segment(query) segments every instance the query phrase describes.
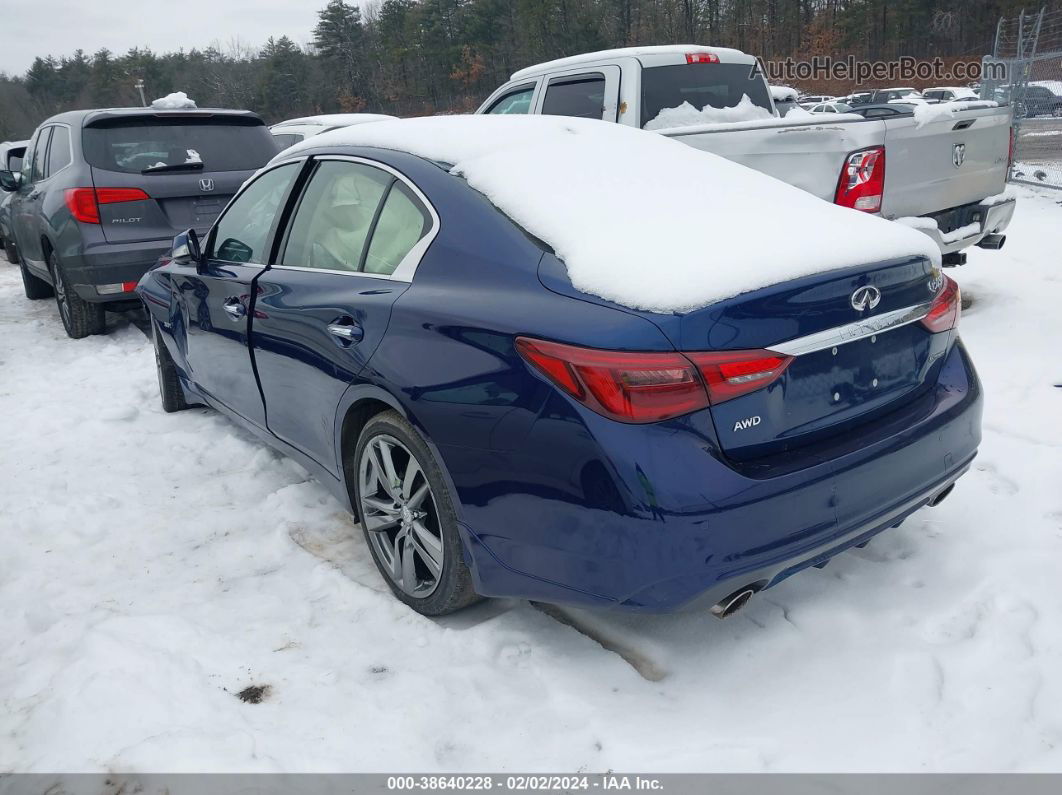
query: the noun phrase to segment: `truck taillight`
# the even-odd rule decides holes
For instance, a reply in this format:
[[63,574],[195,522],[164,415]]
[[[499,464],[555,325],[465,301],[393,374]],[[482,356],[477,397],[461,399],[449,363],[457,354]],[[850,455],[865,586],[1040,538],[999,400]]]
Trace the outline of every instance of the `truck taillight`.
[[880,212],[884,189],[885,167],[885,147],[872,147],[850,153],[847,157],[841,171],[835,197],[836,204],[865,212]]
[[92,188],[82,187],[67,189],[64,194],[65,204],[73,217],[79,222],[96,224],[100,224],[100,218],[98,205],[124,202],[145,200],[150,197],[140,188]]
[[1013,165],[1014,155],[1015,135],[1013,126],[1011,126],[1009,132],[1008,156],[1007,165],[1008,163],[1007,178],[1010,179],[1010,172]]
[[522,337],[516,339],[516,349],[523,358],[563,391],[597,413],[622,422],[635,423],[655,422],[690,413],[762,388],[775,381],[791,362],[791,357],[764,350],[716,352],[633,352],[592,349]]
[[958,325],[961,313],[961,292],[957,283],[948,276],[944,276],[944,286],[934,299],[927,314],[921,321],[922,325],[931,332],[936,333],[953,330]]
[[720,61],[719,57],[713,53],[705,53],[686,53],[685,56],[687,64],[718,64]]

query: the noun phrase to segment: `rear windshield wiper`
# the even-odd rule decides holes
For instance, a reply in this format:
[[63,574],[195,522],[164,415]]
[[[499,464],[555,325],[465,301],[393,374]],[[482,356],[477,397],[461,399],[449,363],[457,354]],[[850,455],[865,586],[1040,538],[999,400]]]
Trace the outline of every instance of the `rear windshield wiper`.
[[204,164],[200,161],[195,161],[186,163],[172,164],[160,164],[146,168],[141,171],[142,174],[156,173],[172,171],[189,170],[203,170]]

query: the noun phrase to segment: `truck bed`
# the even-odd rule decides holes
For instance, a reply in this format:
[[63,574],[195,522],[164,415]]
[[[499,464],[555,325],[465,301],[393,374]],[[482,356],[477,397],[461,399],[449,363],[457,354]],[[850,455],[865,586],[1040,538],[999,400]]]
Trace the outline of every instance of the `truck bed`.
[[870,120],[848,113],[825,121],[787,118],[742,124],[710,125],[663,130],[659,133],[701,150],[712,152],[785,181],[828,201],[833,201],[845,156],[854,151],[883,144],[886,148],[885,188],[881,215],[887,219],[930,215],[977,202],[1004,191],[1007,176],[1010,127],[1009,108],[995,107],[953,111],[949,118],[938,115],[924,121],[912,116]]

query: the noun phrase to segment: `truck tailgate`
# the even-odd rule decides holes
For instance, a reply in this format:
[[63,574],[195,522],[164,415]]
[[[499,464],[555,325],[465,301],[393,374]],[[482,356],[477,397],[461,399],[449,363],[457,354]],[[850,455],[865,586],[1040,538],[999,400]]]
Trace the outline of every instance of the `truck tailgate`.
[[975,202],[1002,192],[1005,188],[1010,139],[1011,118],[1009,108],[985,108],[953,112],[950,118],[935,118],[921,125],[910,116],[885,120],[886,168],[882,215],[887,218],[924,215]]

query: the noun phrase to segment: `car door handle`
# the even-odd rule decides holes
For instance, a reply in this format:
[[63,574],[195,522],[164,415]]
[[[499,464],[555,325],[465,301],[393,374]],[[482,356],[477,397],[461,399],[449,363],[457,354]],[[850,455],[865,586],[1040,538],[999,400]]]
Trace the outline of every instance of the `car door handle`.
[[229,298],[223,305],[224,311],[229,315],[232,320],[240,320],[245,314],[245,310],[241,301],[236,298]]
[[362,341],[364,334],[362,327],[352,320],[345,322],[336,322],[328,325],[327,329],[330,334],[345,341],[352,343]]

